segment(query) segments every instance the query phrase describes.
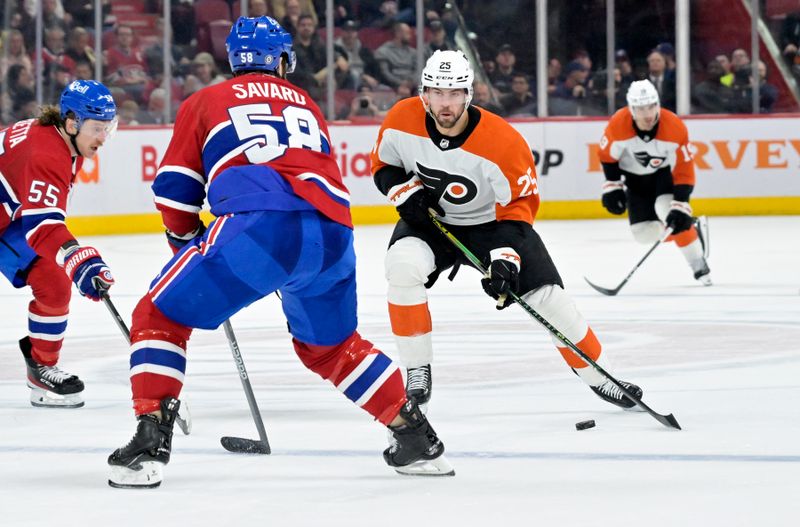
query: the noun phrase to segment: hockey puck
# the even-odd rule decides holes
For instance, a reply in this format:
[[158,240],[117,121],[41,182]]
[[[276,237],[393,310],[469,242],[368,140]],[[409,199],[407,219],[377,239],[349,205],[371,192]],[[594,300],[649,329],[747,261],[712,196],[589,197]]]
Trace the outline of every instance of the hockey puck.
[[583,430],[595,427],[595,421],[593,420],[588,420],[586,421],[579,422],[575,424],[576,430]]

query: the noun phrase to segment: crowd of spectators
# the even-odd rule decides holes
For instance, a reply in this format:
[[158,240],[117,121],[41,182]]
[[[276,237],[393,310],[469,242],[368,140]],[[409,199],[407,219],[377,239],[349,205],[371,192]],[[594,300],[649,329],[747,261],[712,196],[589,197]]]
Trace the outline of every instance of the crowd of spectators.
[[[102,80],[109,86],[119,107],[121,124],[163,124],[168,103],[173,117],[181,102],[203,87],[223,81],[230,76],[223,42],[232,22],[240,13],[240,0],[172,0],[172,25],[166,29],[161,14],[161,0],[103,0],[103,55],[94,56],[94,13],[84,0],[43,0],[43,103],[56,103],[61,90],[72,80],[94,78],[97,60],[102,64]],[[336,1],[334,13],[334,52],[335,114],[338,119],[373,119],[381,117],[398,100],[416,95],[418,83],[415,1],[411,0]],[[606,115],[608,111],[608,75],[613,75],[613,106],[623,108],[628,85],[636,79],[650,78],[661,96],[662,106],[674,110],[676,101],[674,46],[665,41],[646,53],[636,50],[636,67],[625,49],[617,50],[614,67],[594,67],[589,51],[578,47],[570,55],[550,58],[547,69],[548,114],[555,115]],[[298,65],[289,78],[324,106],[328,83],[323,2],[310,0],[248,0],[249,16],[274,16],[293,36]],[[0,61],[0,122],[7,123],[36,115],[33,1],[27,0],[5,0],[12,3],[10,19],[3,21]],[[482,43],[481,48],[496,50],[480,62],[488,82],[475,81],[474,103],[505,117],[537,116],[538,109],[534,71],[519,69],[518,52],[510,43]],[[748,52],[738,49],[715,57],[692,87],[692,111],[698,113],[731,113],[752,111],[751,99],[754,81]],[[454,36],[458,27],[457,16],[450,3],[426,0],[423,16],[424,60],[437,50],[455,49]],[[800,13],[795,25],[787,28],[784,55],[800,79]],[[778,96],[777,88],[769,83],[765,63],[759,62],[761,112],[770,112]],[[165,83],[163,37],[165,30],[170,38],[171,77]]]

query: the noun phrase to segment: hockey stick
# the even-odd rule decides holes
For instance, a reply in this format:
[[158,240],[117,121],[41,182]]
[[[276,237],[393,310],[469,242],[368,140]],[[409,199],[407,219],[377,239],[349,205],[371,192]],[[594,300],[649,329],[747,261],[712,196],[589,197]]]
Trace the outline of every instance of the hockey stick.
[[661,239],[656,241],[617,287],[613,289],[609,289],[601,287],[591,282],[588,278],[584,277],[584,279],[592,288],[601,293],[608,296],[615,296],[629,280],[635,272],[657,247],[667,239],[672,233],[672,228],[668,227]]
[[[665,426],[681,430],[680,426],[672,414],[664,415],[655,412],[640,399],[631,394],[624,386],[582,351],[555,327],[514,292],[509,291],[511,298],[533,318],[542,325],[554,336],[575,354],[591,366],[616,387],[629,399]],[[489,276],[489,272],[478,258],[451,233],[445,227],[436,217],[433,211],[429,209],[429,214],[433,223],[448,239],[455,247],[459,249],[470,262],[485,276]]]
[[239,375],[260,439],[258,440],[226,436],[221,438],[221,444],[226,450],[236,453],[265,454],[270,454],[271,450],[263,423],[246,369],[230,321],[226,320],[223,325],[224,329]]
[[[129,345],[130,345],[130,332],[123,319],[115,307],[110,298],[106,289],[99,285],[99,281],[95,280],[95,284],[100,294],[101,299],[108,309]],[[192,424],[191,414],[185,400],[180,408],[175,420],[184,435],[191,434]]]

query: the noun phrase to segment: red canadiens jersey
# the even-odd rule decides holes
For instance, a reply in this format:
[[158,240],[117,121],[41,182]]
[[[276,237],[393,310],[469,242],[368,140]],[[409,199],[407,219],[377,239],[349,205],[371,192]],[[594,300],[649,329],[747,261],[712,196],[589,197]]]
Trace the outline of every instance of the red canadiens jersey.
[[74,238],[65,225],[67,200],[76,174],[80,169],[83,158],[72,156],[69,148],[55,126],[41,126],[34,119],[18,122],[0,131],[0,201],[2,208],[0,212],[0,232],[4,229],[3,222],[21,221],[28,244],[42,257],[54,259],[57,263],[63,264],[57,259],[60,247]]
[[200,90],[184,102],[177,116],[172,139],[161,163],[153,188],[156,204],[168,229],[179,234],[185,234],[197,226],[197,217],[207,193],[210,201],[217,195],[231,196],[247,210],[267,210],[280,207],[252,192],[252,187],[227,176],[215,179],[229,167],[247,165],[266,165],[275,170],[290,185],[293,192],[326,216],[339,223],[352,227],[349,206],[349,194],[343,183],[338,166],[332,156],[328,129],[320,110],[307,93],[285,80],[262,74],[246,74]]
[[[539,207],[539,197],[534,159],[530,147],[522,136],[502,118],[478,108],[480,119],[465,141],[456,148],[434,142],[426,127],[426,111],[420,99],[415,97],[398,102],[387,114],[370,157],[373,175],[386,165],[398,167],[419,177],[428,192],[439,198],[438,202],[445,212],[444,221],[454,225],[474,225],[496,220],[514,220],[532,223]],[[450,141],[444,137],[439,143]]]
[[621,170],[626,177],[632,177],[649,175],[667,166],[671,168],[674,184],[695,185],[695,172],[689,147],[688,128],[674,112],[661,108],[656,136],[646,141],[637,135],[630,110],[626,107],[616,112],[609,121],[600,143],[600,162],[605,163],[618,163]]

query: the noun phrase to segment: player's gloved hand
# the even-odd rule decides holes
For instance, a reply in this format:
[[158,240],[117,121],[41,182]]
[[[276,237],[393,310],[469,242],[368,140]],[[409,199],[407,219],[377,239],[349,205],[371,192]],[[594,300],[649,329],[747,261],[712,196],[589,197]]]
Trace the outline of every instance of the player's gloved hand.
[[673,235],[685,231],[691,228],[693,224],[692,209],[688,202],[672,201],[670,205],[670,210],[665,220],[666,226],[672,228]]
[[521,260],[515,249],[508,247],[504,247],[490,251],[491,263],[489,269],[490,276],[482,279],[481,281],[484,291],[490,296],[498,301],[497,308],[499,310],[509,306],[514,301],[508,293],[512,292],[516,293],[519,286],[519,273]]
[[621,181],[606,181],[603,186],[602,203],[605,208],[611,213],[617,215],[623,214],[626,210],[626,197],[623,184]]
[[432,209],[441,217],[445,216],[445,212],[439,205],[437,200],[427,191],[418,177],[415,176],[407,182],[392,188],[389,192],[389,196],[392,202],[395,206],[401,218],[410,225],[414,227],[419,227],[429,225],[430,223],[429,209]]
[[202,236],[206,230],[206,227],[201,221],[197,228],[190,232],[184,235],[178,235],[167,229],[165,232],[168,242],[173,253],[173,255],[178,253],[182,248],[198,237]]
[[92,247],[81,247],[77,245],[67,250],[64,260],[64,270],[67,275],[76,285],[81,295],[96,301],[101,300],[101,292],[109,289],[115,282],[109,268],[101,258],[97,250]]

